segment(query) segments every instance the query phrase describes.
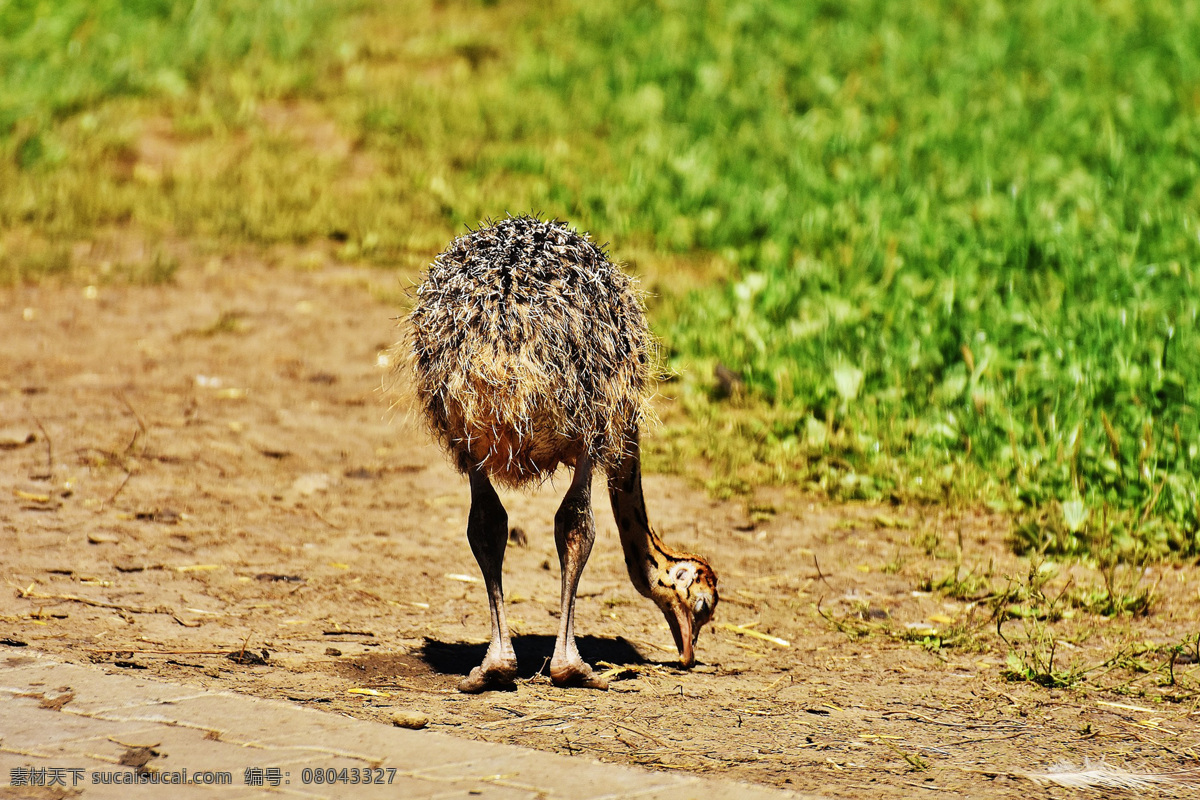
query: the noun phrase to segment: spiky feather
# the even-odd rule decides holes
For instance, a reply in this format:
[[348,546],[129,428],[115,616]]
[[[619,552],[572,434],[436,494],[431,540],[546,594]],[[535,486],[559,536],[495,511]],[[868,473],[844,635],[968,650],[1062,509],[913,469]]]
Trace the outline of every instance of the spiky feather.
[[640,300],[630,280],[589,237],[559,223],[522,215],[487,224],[454,240],[433,262],[416,292],[416,304],[408,319],[410,365],[415,391],[428,425],[464,472],[478,467],[502,484],[517,485],[546,478],[562,463],[571,464],[584,452],[600,470],[614,466],[625,448],[629,433],[645,414],[652,381],[653,343]]

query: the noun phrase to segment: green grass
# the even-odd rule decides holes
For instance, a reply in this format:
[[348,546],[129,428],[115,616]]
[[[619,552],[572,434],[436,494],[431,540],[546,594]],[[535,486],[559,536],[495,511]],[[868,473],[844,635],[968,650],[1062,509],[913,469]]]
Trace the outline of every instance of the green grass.
[[[1015,546],[1056,555],[1200,555],[1200,288],[1200,4],[1193,0],[891,3],[742,0],[519,3],[244,0],[37,3],[0,1],[0,260],[0,282],[92,271],[68,243],[135,233],[155,243],[173,237],[225,246],[298,247],[313,264],[327,257],[413,267],[466,225],[505,211],[541,210],[592,230],[643,271],[669,364],[681,377],[664,392],[679,397],[648,450],[658,467],[703,460],[715,491],[740,491],[762,481],[792,482],[839,497],[981,502],[1016,515]],[[718,363],[737,375],[721,383],[711,376]]]
[[604,230],[652,232],[660,248],[715,250],[731,265],[729,279],[668,301],[661,318],[673,366],[702,380],[718,361],[740,374],[754,403],[748,418],[696,397],[690,410],[720,424],[784,480],[810,480],[843,497],[954,496],[982,498],[1023,514],[1017,545],[1068,554],[1113,546],[1131,553],[1200,552],[1200,418],[1200,343],[1195,269],[1200,248],[1200,5],[1194,2],[843,3],[715,2],[605,3],[567,17],[543,39],[549,55],[529,57],[523,79],[574,110],[570,124],[607,142],[623,169],[578,199]]
[[0,112],[0,283],[65,273],[89,280],[106,278],[91,261],[73,256],[70,241],[100,242],[132,236],[145,239],[151,252],[167,239],[182,238],[219,250],[233,244],[299,246],[294,262],[312,266],[320,254],[411,267],[428,259],[465,223],[506,208],[524,209],[535,203],[519,182],[502,172],[479,180],[464,167],[495,137],[483,114],[493,96],[513,91],[495,65],[502,45],[528,9],[490,4],[297,0],[163,0],[141,3],[66,1],[59,3],[0,3]]
[[313,64],[309,59],[322,26],[328,23],[333,10],[314,0],[199,0],[190,3],[173,0],[6,0],[0,4],[0,135],[17,138],[14,156],[21,166],[30,167],[42,160],[63,158],[44,138],[54,123],[116,97],[153,95],[180,98],[228,73],[245,70],[259,93],[299,92],[313,84]]

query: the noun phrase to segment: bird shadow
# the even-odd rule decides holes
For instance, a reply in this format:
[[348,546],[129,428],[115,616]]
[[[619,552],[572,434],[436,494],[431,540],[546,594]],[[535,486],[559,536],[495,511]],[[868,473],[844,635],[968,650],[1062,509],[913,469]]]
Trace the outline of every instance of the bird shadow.
[[[489,645],[460,642],[445,642],[426,638],[418,656],[435,673],[465,675],[481,663]],[[586,635],[577,637],[577,647],[583,659],[593,665],[604,662],[617,666],[639,665],[647,662],[634,646],[622,637],[609,638]],[[548,635],[519,635],[512,638],[514,650],[518,660],[518,678],[530,678],[539,673],[548,674],[549,664],[555,645],[555,637]]]

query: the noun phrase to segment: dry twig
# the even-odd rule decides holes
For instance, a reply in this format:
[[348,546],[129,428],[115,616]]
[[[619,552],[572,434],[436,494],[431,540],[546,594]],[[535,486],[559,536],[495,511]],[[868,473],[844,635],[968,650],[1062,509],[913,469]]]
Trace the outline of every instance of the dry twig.
[[131,613],[157,613],[175,616],[174,612],[170,609],[162,606],[152,608],[119,604],[75,595],[42,593],[17,587],[18,598],[33,600],[48,600],[62,602],[76,602],[90,606],[115,610]]
[[47,465],[44,475],[30,476],[34,479],[42,478],[49,479],[53,476],[53,447],[51,438],[39,418],[35,414],[33,417],[35,423],[45,439],[46,443],[47,457]]

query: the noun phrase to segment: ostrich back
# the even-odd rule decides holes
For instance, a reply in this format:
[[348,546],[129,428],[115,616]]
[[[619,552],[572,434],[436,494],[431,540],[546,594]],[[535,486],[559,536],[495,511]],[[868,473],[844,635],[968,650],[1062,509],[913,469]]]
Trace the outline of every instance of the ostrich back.
[[417,302],[410,316],[411,364],[416,393],[431,430],[453,456],[460,470],[480,468],[502,484],[517,485],[546,478],[562,463],[571,464],[584,452],[598,468],[607,469],[618,461],[632,428],[644,414],[651,381],[652,343],[640,301],[630,281],[589,238],[557,222],[522,216],[506,218],[457,238],[434,261],[416,292]]

